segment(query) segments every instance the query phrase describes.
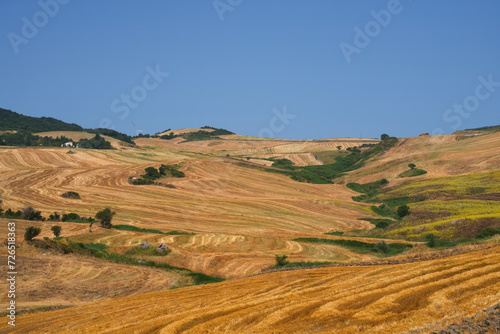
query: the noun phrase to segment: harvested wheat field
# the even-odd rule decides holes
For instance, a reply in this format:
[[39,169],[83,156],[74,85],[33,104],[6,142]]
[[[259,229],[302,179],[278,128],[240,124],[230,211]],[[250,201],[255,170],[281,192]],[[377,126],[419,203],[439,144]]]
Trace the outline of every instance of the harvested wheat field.
[[415,163],[417,167],[426,170],[428,173],[417,178],[428,178],[467,174],[497,170],[500,165],[500,131],[460,140],[458,136],[450,135],[417,137],[400,139],[398,145],[374,159],[363,168],[349,173],[349,179],[361,183],[372,182],[384,177],[398,183],[404,179],[397,179],[397,175],[407,170],[409,163]]
[[[387,178],[392,196],[408,196],[412,189],[422,189],[418,182],[397,186],[406,180],[396,178],[412,161],[429,173],[414,178],[446,183],[442,176],[477,175],[454,184],[488,182],[481,189],[495,206],[496,187],[490,183],[492,178],[477,173],[497,170],[499,133],[460,140],[455,136],[440,136],[400,139],[397,145],[368,160],[363,167],[349,172],[330,185],[299,182],[275,170],[270,159],[288,159],[296,166],[326,167],[349,152],[348,148],[379,141],[343,138],[314,141],[299,141],[260,139],[231,135],[218,139],[186,142],[181,139],[140,138],[134,148],[114,141],[115,150],[73,149],[70,155],[67,148],[0,148],[1,206],[17,210],[30,205],[47,217],[53,213],[75,213],[89,218],[107,206],[116,212],[112,224],[125,225],[130,229],[107,229],[94,225],[90,232],[88,223],[16,220],[19,244],[18,254],[19,289],[17,325],[13,332],[54,333],[215,333],[367,332],[394,333],[416,330],[423,332],[445,327],[499,302],[500,262],[498,239],[474,242],[469,246],[458,246],[446,257],[439,251],[430,252],[422,238],[403,239],[421,225],[397,228],[399,240],[382,239],[383,235],[369,219],[381,218],[371,208],[373,203],[352,200],[360,194],[344,185],[349,182],[367,182]],[[27,226],[40,226],[43,232],[36,238],[40,243],[53,237],[50,229],[54,225],[62,226],[63,241],[99,247],[117,258],[129,256],[127,262],[116,263],[104,256],[98,257],[82,254],[61,254],[56,251],[37,248],[21,239]],[[162,164],[175,165],[186,177],[161,177],[155,185],[132,185],[129,180],[141,177],[148,166],[157,168]],[[278,254],[286,254],[290,262],[306,267],[315,261],[328,267],[272,272]],[[372,249],[382,242],[386,245],[412,245],[388,260]],[[137,253],[137,246],[144,241],[156,246],[164,242],[170,251],[164,257],[152,252]],[[196,275],[209,275],[226,282],[197,286]],[[62,197],[67,191],[79,192],[80,200]],[[1,232],[6,235],[6,219],[2,219]],[[397,225],[397,217],[392,217],[388,223]],[[138,265],[148,261],[155,266]],[[0,288],[8,288],[4,280]],[[60,132],[51,135],[72,135]],[[356,248],[361,244],[370,249]]]
[[497,303],[500,298],[500,248],[496,246],[449,257],[415,263],[392,265],[340,267],[279,272],[205,286],[199,286],[106,301],[47,313],[19,316],[19,325],[12,333],[86,333],[256,333],[299,332],[329,332],[342,333],[365,332],[391,333],[418,330],[425,332],[447,326],[451,323],[470,316]]

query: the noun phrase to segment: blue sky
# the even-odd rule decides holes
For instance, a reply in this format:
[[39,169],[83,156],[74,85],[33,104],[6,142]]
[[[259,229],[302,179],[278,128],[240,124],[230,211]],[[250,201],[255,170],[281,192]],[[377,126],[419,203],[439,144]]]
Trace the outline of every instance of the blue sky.
[[475,1],[387,0],[381,1],[323,0],[313,1],[281,0],[114,1],[25,0],[0,2],[0,81],[0,107],[33,116],[50,116],[91,128],[104,126],[135,135],[134,127],[151,134],[170,128],[199,127],[205,125],[225,128],[244,135],[297,139],[313,139],[337,137],[379,137],[382,132],[401,137],[415,136],[422,132],[449,134],[460,129],[500,124],[500,2],[496,0]]

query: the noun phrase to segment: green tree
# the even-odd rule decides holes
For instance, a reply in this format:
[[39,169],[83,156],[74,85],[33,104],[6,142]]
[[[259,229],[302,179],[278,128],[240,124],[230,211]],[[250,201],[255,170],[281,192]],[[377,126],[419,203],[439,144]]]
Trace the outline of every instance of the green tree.
[[389,249],[388,245],[386,244],[384,240],[383,240],[379,242],[375,245],[375,248],[377,252],[388,253]]
[[397,215],[402,218],[410,214],[410,209],[408,205],[404,204],[397,208]]
[[412,163],[408,164],[408,167],[413,170],[414,169],[416,168],[416,165]]
[[61,234],[61,230],[62,230],[61,226],[58,226],[56,225],[51,227],[51,231],[52,231],[55,237],[57,237]]
[[426,243],[428,247],[433,248],[437,246],[437,241],[435,235],[431,233],[432,234],[427,234],[425,238],[426,239]]
[[153,179],[157,179],[158,178],[161,176],[159,171],[156,168],[152,167],[147,167],[145,170],[147,176],[148,176]]
[[381,136],[381,140],[384,140],[389,138],[389,135],[387,134],[382,134]]
[[341,146],[337,146],[337,149],[340,151],[342,147]]
[[95,216],[96,219],[99,219],[100,222],[102,227],[105,228],[109,228],[109,230],[112,226],[111,221],[116,212],[111,211],[111,209],[110,208],[106,208],[103,210],[98,212]]
[[27,228],[24,235],[24,239],[27,241],[32,241],[32,239],[41,233],[41,228],[32,226],[31,226]]
[[282,267],[289,263],[286,259],[289,257],[286,255],[275,255],[276,265],[274,266],[278,267]]

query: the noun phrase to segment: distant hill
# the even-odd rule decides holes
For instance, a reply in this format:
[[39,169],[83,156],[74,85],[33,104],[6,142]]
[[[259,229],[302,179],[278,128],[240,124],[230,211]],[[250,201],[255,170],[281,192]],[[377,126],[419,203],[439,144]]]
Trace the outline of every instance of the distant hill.
[[57,131],[79,131],[108,136],[131,144],[134,144],[132,137],[114,130],[104,128],[92,129],[86,129],[74,123],[67,123],[57,119],[49,117],[38,117],[26,116],[6,109],[0,108],[0,131],[11,130],[24,130],[33,133]]
[[487,126],[476,128],[468,129],[463,130],[465,131],[473,131],[496,130],[500,130],[500,125],[495,125],[497,126]]
[[7,130],[28,130],[31,132],[60,131],[85,131],[82,127],[74,123],[70,124],[50,117],[36,117],[26,116],[6,109],[0,108],[0,131]]

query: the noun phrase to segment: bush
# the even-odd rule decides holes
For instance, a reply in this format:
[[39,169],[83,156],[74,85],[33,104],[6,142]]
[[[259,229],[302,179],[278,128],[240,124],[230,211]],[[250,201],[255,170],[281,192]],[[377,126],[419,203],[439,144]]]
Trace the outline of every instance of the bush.
[[116,215],[116,212],[112,212],[110,208],[106,208],[103,210],[98,212],[95,216],[95,218],[100,220],[101,226],[104,228],[111,228],[112,226],[111,221],[113,216]]
[[67,192],[62,194],[61,196],[64,198],[77,199],[81,199],[80,195],[76,192],[70,191]]
[[286,255],[275,255],[276,264],[275,267],[280,267],[284,266],[289,263],[286,259],[289,257]]
[[483,229],[476,238],[481,239],[487,238],[493,236],[497,234],[500,234],[500,228],[495,228],[490,226]]
[[152,179],[156,179],[160,177],[161,176],[159,171],[156,168],[152,167],[147,167],[145,170],[147,176],[151,178]]
[[58,226],[56,225],[51,227],[51,231],[52,231],[55,237],[57,237],[61,234],[61,230],[62,230],[61,226]]
[[433,248],[437,246],[437,242],[436,238],[434,234],[427,234],[425,238],[427,246],[431,248]]
[[78,214],[74,213],[69,213],[67,214],[63,214],[62,219],[61,217],[62,222],[71,221],[77,221],[81,220],[81,218]]
[[10,208],[5,211],[4,215],[6,218],[15,219],[21,219],[23,214],[22,211],[19,210],[15,212],[13,211]]
[[61,217],[60,217],[59,213],[55,212],[49,216],[49,220],[54,221],[59,221]]
[[40,211],[36,211],[33,207],[26,207],[22,208],[22,219],[27,220],[46,220],[41,216],[41,212]]
[[388,245],[383,240],[375,244],[374,248],[376,252],[387,253],[388,253],[389,249]]
[[24,235],[24,239],[27,241],[32,241],[32,239],[41,233],[41,228],[32,226],[31,226],[27,228]]
[[408,167],[411,169],[415,169],[416,167],[416,165],[412,163],[408,164]]
[[401,218],[402,218],[410,214],[410,210],[408,205],[404,204],[402,205],[400,205],[397,209],[397,215]]

